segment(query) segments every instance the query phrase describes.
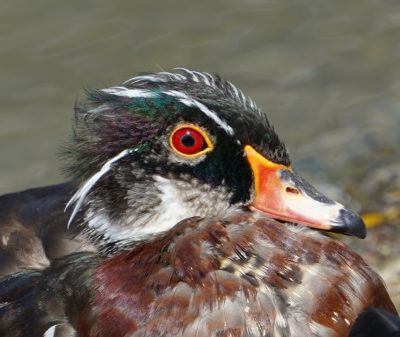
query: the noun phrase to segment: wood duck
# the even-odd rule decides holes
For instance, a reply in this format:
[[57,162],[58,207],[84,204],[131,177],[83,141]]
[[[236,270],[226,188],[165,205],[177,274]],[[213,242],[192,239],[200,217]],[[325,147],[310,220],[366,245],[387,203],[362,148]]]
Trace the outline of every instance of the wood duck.
[[118,86],[87,92],[87,102],[76,106],[73,137],[64,151],[68,160],[67,171],[73,182],[3,196],[0,200],[0,253],[2,278],[0,285],[0,336],[75,336],[86,337],[149,336],[262,336],[281,337],[314,336],[348,336],[358,316],[370,307],[397,315],[380,277],[368,267],[362,259],[343,244],[324,235],[323,230],[365,237],[365,227],[360,217],[316,190],[292,169],[288,152],[264,114],[253,101],[234,85],[216,75],[182,69],[174,71],[139,75]]

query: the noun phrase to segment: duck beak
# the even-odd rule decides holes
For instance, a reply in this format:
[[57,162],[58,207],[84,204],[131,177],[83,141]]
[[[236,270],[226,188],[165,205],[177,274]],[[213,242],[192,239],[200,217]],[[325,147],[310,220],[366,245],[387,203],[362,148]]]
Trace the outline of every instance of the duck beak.
[[366,234],[365,224],[359,215],[344,208],[344,206],[330,199],[319,192],[305,180],[299,176],[289,167],[284,165],[271,162],[260,154],[250,146],[246,144],[245,152],[253,172],[255,192],[255,196],[251,204],[251,208],[266,214],[275,219],[302,224],[312,228],[333,232],[356,236],[361,238],[365,238]]

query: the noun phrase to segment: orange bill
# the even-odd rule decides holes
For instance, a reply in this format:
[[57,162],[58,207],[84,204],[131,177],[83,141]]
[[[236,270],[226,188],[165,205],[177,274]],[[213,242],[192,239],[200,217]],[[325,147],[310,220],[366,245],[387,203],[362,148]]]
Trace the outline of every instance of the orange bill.
[[366,237],[366,231],[364,223],[359,215],[344,208],[344,206],[330,199],[318,191],[289,167],[272,162],[257,152],[253,147],[246,145],[245,152],[253,172],[255,195],[251,204],[251,208],[266,214],[273,218],[285,221],[302,224],[310,227],[322,230],[352,235],[362,238]]

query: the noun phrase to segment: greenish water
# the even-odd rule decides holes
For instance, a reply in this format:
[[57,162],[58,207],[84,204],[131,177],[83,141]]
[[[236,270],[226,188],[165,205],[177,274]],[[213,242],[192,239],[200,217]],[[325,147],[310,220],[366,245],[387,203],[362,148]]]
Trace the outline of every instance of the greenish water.
[[324,0],[174,1],[54,1],[2,0],[0,16],[0,193],[62,181],[57,157],[58,147],[69,134],[73,103],[85,87],[103,87],[119,83],[144,70],[154,71],[182,67],[219,73],[236,84],[257,101],[266,112],[291,151],[296,168],[331,194],[341,194],[334,189],[365,181],[374,170],[385,167],[397,172],[400,162],[400,2],[395,0]]

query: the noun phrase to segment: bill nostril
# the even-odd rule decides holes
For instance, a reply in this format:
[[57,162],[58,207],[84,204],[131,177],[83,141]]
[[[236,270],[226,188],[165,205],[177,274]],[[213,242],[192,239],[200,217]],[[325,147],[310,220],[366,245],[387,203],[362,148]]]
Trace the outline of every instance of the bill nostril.
[[285,189],[287,193],[292,195],[296,195],[300,194],[299,190],[293,187],[287,186],[289,187],[285,187],[287,188]]

